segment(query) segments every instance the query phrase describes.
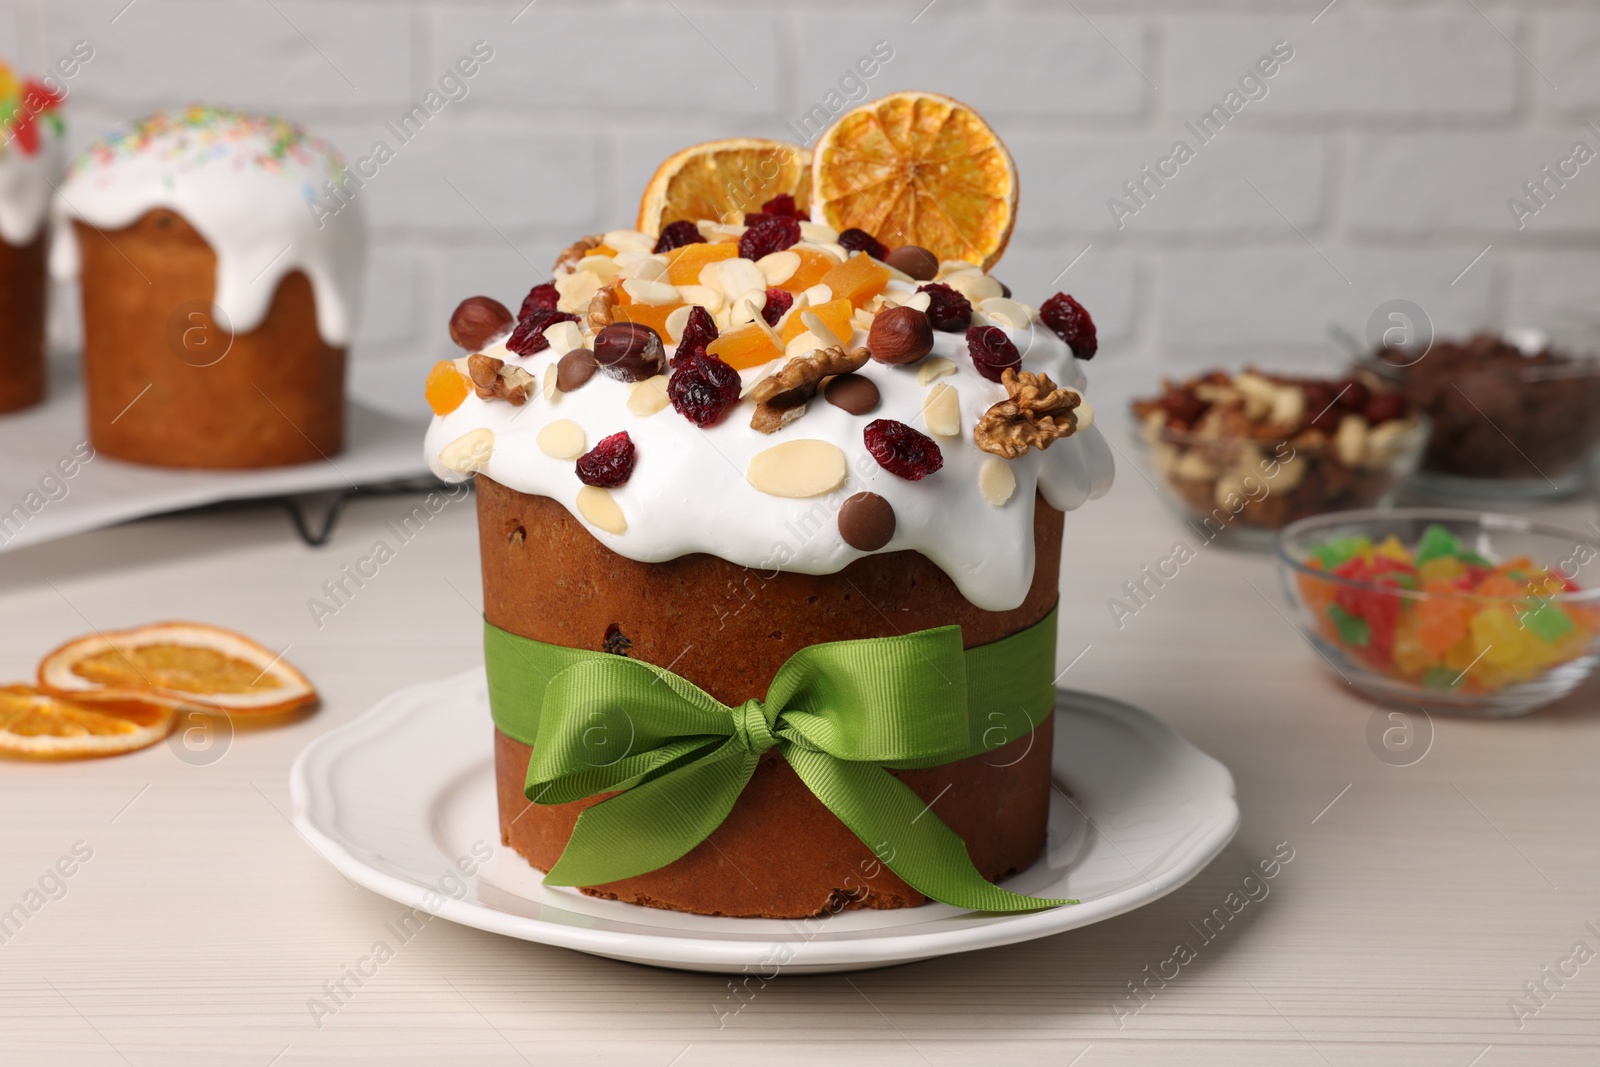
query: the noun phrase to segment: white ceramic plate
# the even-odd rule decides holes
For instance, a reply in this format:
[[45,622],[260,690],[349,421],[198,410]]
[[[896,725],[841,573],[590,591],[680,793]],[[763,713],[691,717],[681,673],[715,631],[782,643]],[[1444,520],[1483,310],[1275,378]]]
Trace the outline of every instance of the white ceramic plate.
[[352,881],[396,901],[478,929],[632,962],[707,972],[822,973],[872,968],[1023,941],[1083,926],[1135,909],[1170,892],[1198,873],[1230,841],[1240,822],[1230,772],[1157,719],[1131,706],[1090,694],[1062,691],[1058,697],[1054,768],[1056,784],[1045,856],[1005,885],[1032,895],[1079,898],[1080,905],[1016,915],[976,913],[940,904],[891,911],[855,910],[816,920],[788,921],[695,916],[586,897],[573,889],[543,887],[539,873],[500,841],[492,766],[492,729],[483,674],[473,673],[414,686],[392,693],[362,717],[311,742],[290,771],[296,826],[312,847]]

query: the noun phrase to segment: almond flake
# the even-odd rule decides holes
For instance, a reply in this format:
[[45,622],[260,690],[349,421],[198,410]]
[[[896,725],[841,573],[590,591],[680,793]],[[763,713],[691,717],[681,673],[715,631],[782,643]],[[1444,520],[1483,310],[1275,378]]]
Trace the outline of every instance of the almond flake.
[[801,262],[800,256],[789,249],[768,254],[755,262],[761,270],[769,287],[781,286],[785,282],[799,269]]
[[770,495],[789,498],[810,498],[830,492],[844,483],[847,473],[847,462],[843,451],[830,442],[814,439],[799,439],[781,443],[756,454],[750,461],[747,471],[747,480],[757,490]]
[[574,268],[574,273],[592,273],[601,278],[602,282],[609,282],[619,273],[620,267],[614,258],[602,255],[589,255],[578,261]]
[[641,280],[656,281],[665,278],[668,273],[668,265],[664,257],[652,256],[641,261],[632,271],[632,276]]
[[952,438],[961,436],[959,396],[956,390],[946,383],[941,382],[935,385],[925,397],[923,414],[925,423],[930,433],[941,437]]
[[668,406],[669,400],[666,389],[668,379],[666,375],[658,375],[635,383],[631,387],[627,407],[630,413],[642,417],[647,417],[656,413]]
[[677,288],[667,283],[636,278],[629,278],[622,283],[622,287],[635,303],[656,306],[681,303]]
[[558,419],[545,426],[537,436],[537,444],[541,451],[552,458],[561,459],[575,459],[586,452],[586,433],[580,425],[570,419]]
[[636,230],[614,230],[604,233],[603,240],[605,245],[620,252],[635,252],[652,253],[656,239]]
[[444,446],[439,455],[440,462],[446,469],[459,473],[469,473],[482,469],[491,457],[494,447],[495,436],[492,430],[485,428],[477,428],[466,433]]
[[720,291],[712,287],[697,284],[678,286],[679,297],[688,305],[698,305],[706,309],[713,316],[725,306],[726,300]]
[[577,323],[563,321],[546,327],[544,335],[549,344],[549,351],[557,356],[584,347],[584,339],[582,331]]
[[833,299],[832,289],[827,285],[819,282],[798,295],[805,297],[807,306],[814,307],[827,303]]
[[1012,496],[1016,487],[1016,479],[1009,463],[995,456],[988,456],[979,467],[978,482],[981,495],[990,504],[997,507],[1003,506]]
[[556,277],[554,283],[559,295],[558,310],[580,315],[586,313],[591,299],[603,284],[602,279],[596,273],[584,271]]
[[808,309],[801,312],[801,321],[810,333],[814,334],[822,343],[820,347],[847,347],[848,338],[840,339],[816,313]]
[[957,366],[953,361],[940,357],[928,357],[918,363],[917,378],[917,385],[925,386],[943,376],[955,373]]
[[668,338],[673,344],[677,344],[686,327],[688,318],[694,309],[689,302],[669,314],[664,324]]
[[606,532],[618,535],[625,533],[627,529],[626,519],[609,490],[602,487],[584,486],[577,495],[576,505],[582,517],[592,525]]
[[553,401],[557,394],[558,368],[555,363],[550,363],[546,369],[542,385],[542,394],[547,401]]

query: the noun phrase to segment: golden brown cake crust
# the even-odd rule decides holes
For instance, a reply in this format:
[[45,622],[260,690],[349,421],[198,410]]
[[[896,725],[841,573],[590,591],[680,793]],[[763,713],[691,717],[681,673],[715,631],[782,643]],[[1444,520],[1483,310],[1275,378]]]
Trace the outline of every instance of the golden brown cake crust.
[[194,228],[175,212],[157,208],[124,229],[103,232],[79,220],[73,223],[80,250],[85,330],[85,369],[91,444],[107,456],[160,466],[208,468],[258,468],[310,462],[336,454],[343,445],[345,348],[327,345],[318,333],[313,289],[305,274],[294,270],[281,281],[264,320],[256,330],[234,336],[225,356],[210,364],[212,347],[227,341],[204,310],[215,294],[216,254]]
[[[479,474],[477,487],[486,620],[509,632],[555,645],[604,650],[608,630],[626,636],[628,655],[672,669],[728,705],[762,696],[780,665],[802,647],[826,641],[887,636],[954,623],[962,626],[966,647],[991,643],[1041,620],[1057,602],[1062,513],[1036,499],[1034,580],[1022,605],[1008,612],[986,612],[971,605],[937,566],[914,551],[868,556],[829,576],[753,570],[701,553],[661,563],[641,563],[610,552],[556,501],[519,493]],[[918,905],[926,899],[876,862],[871,851],[815,799],[776,752],[766,757],[727,820],[707,841],[666,868],[584,892],[640,904],[706,914],[794,918],[857,906],[891,908]],[[1052,726],[1048,721],[1030,735],[981,756],[936,768],[897,773],[967,842],[974,864],[992,880],[1028,867],[1043,847],[1049,806]],[[550,806],[529,805],[522,794],[529,748],[496,731],[496,771],[503,840],[541,869],[549,869],[566,841],[579,811],[597,800]]]
[[17,247],[0,240],[0,412],[14,411],[38,403],[44,397],[46,373],[44,348],[46,307],[46,263],[47,231],[42,227],[40,234],[29,245]]

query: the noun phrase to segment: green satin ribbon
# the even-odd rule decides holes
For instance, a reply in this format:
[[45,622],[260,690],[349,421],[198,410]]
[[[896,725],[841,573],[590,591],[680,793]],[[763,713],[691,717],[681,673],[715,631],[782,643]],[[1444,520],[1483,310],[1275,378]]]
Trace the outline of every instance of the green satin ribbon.
[[551,885],[598,885],[660,869],[693,849],[723,823],[766,751],[776,749],[818,799],[904,881],[934,900],[979,911],[1016,912],[1077,902],[1020,895],[987,882],[971,863],[964,844],[911,789],[887,770],[938,766],[993,750],[1035,728],[1054,708],[1055,611],[1036,625],[1000,641],[963,651],[960,627],[948,626],[900,636],[826,643],[802,648],[778,670],[764,699],[729,708],[670,670],[626,657],[543,644],[485,624],[485,654],[492,712],[498,729],[533,748],[525,795],[545,806],[616,793],[581,813],[567,847],[544,880]]

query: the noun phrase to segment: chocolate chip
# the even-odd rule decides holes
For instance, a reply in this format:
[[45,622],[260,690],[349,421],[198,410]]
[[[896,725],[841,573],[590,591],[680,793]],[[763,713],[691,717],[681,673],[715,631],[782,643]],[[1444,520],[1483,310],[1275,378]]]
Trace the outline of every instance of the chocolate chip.
[[575,349],[565,354],[557,363],[557,387],[561,392],[570,393],[587,383],[598,367],[597,361],[592,353],[585,349]]
[[841,537],[851,547],[870,552],[882,548],[892,539],[896,526],[894,509],[882,496],[868,492],[862,492],[849,497],[842,506],[838,516],[838,525]]
[[913,245],[905,245],[891,250],[885,260],[888,265],[919,281],[928,281],[937,276],[939,268],[937,256],[927,249]]
[[850,373],[833,377],[825,387],[824,396],[828,402],[854,415],[865,415],[876,409],[880,401],[880,390],[870,379],[857,374]]
[[659,334],[649,326],[632,322],[614,322],[600,330],[595,339],[594,358],[608,375],[624,381],[641,381],[665,372],[666,366],[665,350]]

